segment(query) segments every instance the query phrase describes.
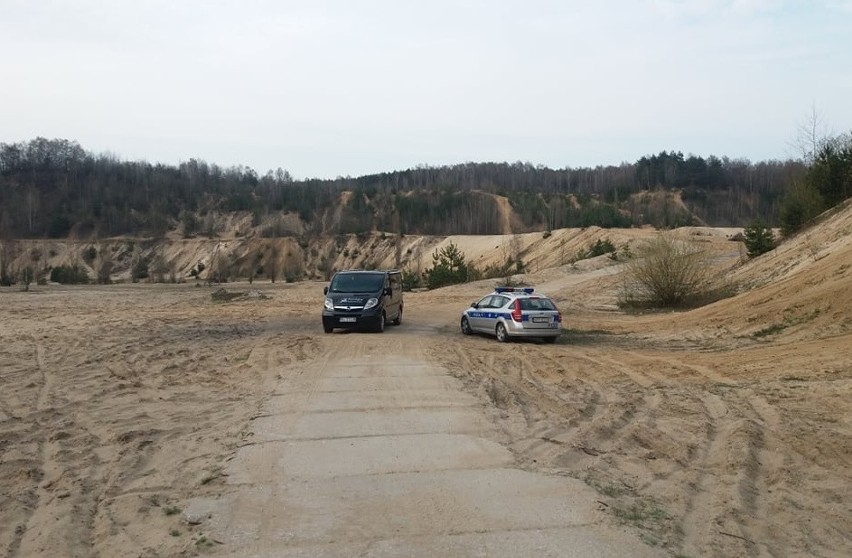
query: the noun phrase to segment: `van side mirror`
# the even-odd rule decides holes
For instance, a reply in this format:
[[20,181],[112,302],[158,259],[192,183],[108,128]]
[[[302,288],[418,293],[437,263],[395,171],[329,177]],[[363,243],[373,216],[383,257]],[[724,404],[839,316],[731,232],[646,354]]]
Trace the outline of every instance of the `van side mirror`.
[[328,286],[325,286],[323,290],[324,295],[327,295],[329,290]]
[[388,296],[392,296],[392,289],[391,287],[387,287],[384,291],[384,295]]

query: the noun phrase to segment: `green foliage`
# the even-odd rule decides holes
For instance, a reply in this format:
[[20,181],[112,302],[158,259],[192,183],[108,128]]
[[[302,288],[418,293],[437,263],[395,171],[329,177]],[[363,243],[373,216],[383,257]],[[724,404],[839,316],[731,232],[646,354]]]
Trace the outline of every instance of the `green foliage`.
[[181,513],[182,510],[176,506],[167,506],[163,508],[163,510],[164,514],[168,516],[175,515]]
[[760,220],[756,220],[743,230],[744,242],[749,258],[754,258],[775,248],[775,241],[773,232],[765,223]]
[[616,252],[616,247],[609,239],[605,238],[603,239],[599,239],[594,243],[590,243],[586,249],[579,250],[573,261],[577,261],[591,258],[606,254],[611,254]]
[[183,229],[183,237],[188,238],[193,237],[200,227],[199,219],[194,211],[184,210],[180,214],[180,219]]
[[91,266],[97,256],[97,250],[94,246],[90,246],[84,250],[82,254],[82,258],[87,264]]
[[525,226],[536,226],[543,222],[547,213],[547,208],[542,197],[537,192],[523,191],[510,192],[509,199],[510,203],[514,211],[520,216],[521,220]]
[[419,273],[408,269],[402,269],[402,281],[403,291],[411,291],[416,288],[420,288],[422,284],[422,279]]
[[90,280],[88,275],[83,267],[77,264],[71,265],[62,265],[52,268],[50,274],[50,281],[63,284],[87,284]]
[[852,196],[852,135],[848,134],[825,140],[815,155],[812,165],[808,172],[807,179],[814,189],[819,192],[826,204],[826,209],[836,205]]
[[783,201],[781,209],[781,225],[783,236],[789,236],[803,229],[811,221],[823,211],[831,208],[852,196],[852,135],[847,134],[824,140],[814,156],[813,162],[802,180],[793,183]]
[[149,268],[150,262],[147,257],[142,257],[144,258],[139,258],[133,266],[131,272],[131,279],[133,282],[137,282],[142,279],[147,279],[149,276]]
[[803,229],[807,223],[813,219],[823,211],[825,204],[823,199],[819,192],[815,189],[810,181],[801,181],[793,184],[782,202],[781,215],[781,224],[782,234],[786,237],[790,236]]
[[[7,211],[6,226],[10,237],[66,237],[72,230],[111,236],[127,234],[161,235],[176,226],[185,236],[218,234],[213,212],[250,211],[256,227],[263,216],[285,213],[298,215],[311,233],[325,233],[333,211],[341,209],[340,229],[347,231],[385,230],[396,233],[447,234],[501,234],[503,219],[494,193],[508,197],[524,229],[597,226],[620,227],[656,222],[672,227],[688,219],[679,204],[664,205],[661,212],[649,213],[631,206],[631,198],[641,192],[681,190],[692,211],[709,224],[741,225],[759,216],[772,225],[777,221],[777,199],[805,169],[798,161],[751,163],[747,161],[683,155],[673,151],[643,157],[634,163],[594,167],[553,169],[519,162],[469,163],[437,167],[426,166],[365,176],[296,181],[283,169],[260,176],[251,168],[240,166],[224,168],[192,158],[175,166],[118,160],[114,156],[89,153],[73,140],[37,138],[31,141],[0,145],[0,207]],[[815,156],[822,194],[829,202],[848,194],[848,144],[841,143]],[[342,192],[352,192],[352,206],[347,210],[338,207]]]
[[646,242],[637,249],[636,256],[628,261],[625,266],[624,282],[618,305],[625,307],[661,307],[666,308],[698,306],[731,294],[731,290],[725,285],[720,285],[718,279],[713,275],[710,257],[703,249],[696,244],[677,239],[668,234],[661,234]]
[[427,285],[428,289],[433,289],[448,285],[463,283],[470,280],[471,272],[471,268],[465,260],[465,256],[454,243],[450,242],[449,244],[440,250],[436,249],[433,254],[433,266],[426,271]]
[[[501,264],[490,264],[480,271],[479,270],[473,271],[471,268],[471,275],[469,280],[476,278],[486,279],[503,278],[508,282],[513,274],[522,274],[526,272],[526,265],[521,258],[515,259],[509,257]],[[509,283],[503,286],[510,286]]]

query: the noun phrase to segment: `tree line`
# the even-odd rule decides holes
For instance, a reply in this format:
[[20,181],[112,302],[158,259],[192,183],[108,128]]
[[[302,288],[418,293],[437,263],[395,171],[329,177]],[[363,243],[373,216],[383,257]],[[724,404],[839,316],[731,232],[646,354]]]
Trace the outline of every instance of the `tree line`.
[[[428,166],[351,178],[296,180],[283,168],[260,175],[248,166],[220,167],[194,158],[176,165],[121,160],[113,155],[90,153],[72,140],[38,138],[25,142],[0,144],[0,238],[59,238],[69,236],[159,235],[180,225],[186,234],[204,234],[204,215],[235,211],[251,212],[258,227],[278,213],[298,214],[308,234],[351,233],[380,230],[412,234],[492,234],[502,232],[497,196],[507,197],[516,216],[512,232],[592,225],[620,227],[649,224],[662,227],[688,224],[695,218],[714,226],[742,226],[758,218],[772,225],[780,224],[783,200],[809,169],[804,161],[769,161],[754,163],[747,160],[697,156],[665,151],[623,165],[556,169],[524,163],[469,163],[434,167]],[[338,210],[340,219],[328,219]]]

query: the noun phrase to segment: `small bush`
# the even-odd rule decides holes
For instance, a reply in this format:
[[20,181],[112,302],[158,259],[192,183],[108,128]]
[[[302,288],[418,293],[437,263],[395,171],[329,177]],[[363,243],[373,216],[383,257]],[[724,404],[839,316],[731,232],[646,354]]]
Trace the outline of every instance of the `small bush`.
[[94,246],[90,246],[83,251],[82,258],[87,264],[91,266],[97,256],[97,250]]
[[476,275],[484,279],[504,278],[515,274],[520,274],[524,273],[526,269],[526,264],[520,259],[514,260],[510,257],[502,264],[492,264],[487,266]]
[[134,283],[139,281],[141,279],[147,279],[149,276],[149,262],[148,258],[140,258],[134,265],[131,272],[131,278]]
[[606,254],[612,254],[616,253],[616,246],[608,239],[598,239],[595,243],[591,243],[586,249],[579,250],[575,256],[574,261],[578,261],[595,257]]
[[775,242],[774,235],[771,229],[760,220],[756,220],[744,229],[743,237],[743,241],[746,247],[749,258],[754,258],[764,253],[771,251],[775,246]]
[[90,280],[88,275],[82,266],[75,264],[71,265],[62,265],[52,268],[50,274],[50,281],[63,284],[87,284]]
[[729,285],[723,285],[713,273],[709,255],[701,248],[691,243],[663,234],[648,241],[637,249],[636,255],[625,264],[625,279],[618,304],[623,307],[663,307],[668,308],[700,306],[731,295],[735,289]]
[[406,269],[402,269],[402,285],[403,291],[412,291],[413,289],[421,287],[422,283],[421,275],[413,271]]
[[472,265],[465,261],[465,256],[452,241],[446,246],[440,250],[436,249],[433,254],[433,267],[426,271],[427,285],[429,289],[433,289],[448,285],[463,283],[470,281],[477,275],[475,270]]
[[168,516],[175,515],[181,513],[181,509],[175,506],[166,506],[163,510],[164,514]]

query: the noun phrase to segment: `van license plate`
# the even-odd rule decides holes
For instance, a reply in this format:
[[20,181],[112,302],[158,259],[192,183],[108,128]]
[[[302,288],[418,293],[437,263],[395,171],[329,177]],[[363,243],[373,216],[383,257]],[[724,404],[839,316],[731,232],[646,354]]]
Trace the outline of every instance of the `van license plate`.
[[342,323],[352,323],[356,322],[356,318],[354,317],[342,317],[338,320]]

